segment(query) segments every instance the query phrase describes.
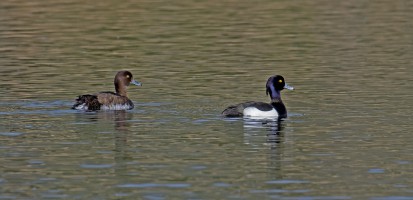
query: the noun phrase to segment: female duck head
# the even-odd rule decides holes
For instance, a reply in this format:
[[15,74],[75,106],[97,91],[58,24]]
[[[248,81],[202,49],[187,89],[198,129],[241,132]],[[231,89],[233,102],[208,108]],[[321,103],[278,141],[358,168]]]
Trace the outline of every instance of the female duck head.
[[114,82],[116,93],[122,96],[127,96],[126,89],[126,87],[130,85],[131,83],[135,85],[139,86],[143,85],[139,82],[134,80],[132,75],[131,72],[127,71],[119,71],[116,75],[114,81]]
[[281,75],[274,75],[276,76],[271,76],[268,80],[266,84],[266,93],[267,95],[270,94],[271,99],[281,98],[280,93],[281,90],[286,89],[290,90],[294,90],[294,88],[286,83],[284,79]]

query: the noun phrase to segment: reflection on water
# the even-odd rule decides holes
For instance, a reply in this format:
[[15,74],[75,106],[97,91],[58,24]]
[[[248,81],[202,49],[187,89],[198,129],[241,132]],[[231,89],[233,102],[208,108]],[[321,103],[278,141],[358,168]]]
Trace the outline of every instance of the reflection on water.
[[[0,4],[0,155],[0,199],[116,199],[120,198],[143,199],[410,199],[412,195],[412,103],[412,32],[413,4],[410,0],[390,1],[270,1],[201,1],[185,0],[172,2],[156,1],[47,1],[23,1],[3,0]],[[289,83],[300,88],[293,93],[283,94],[283,100],[290,114],[284,121],[242,119],[228,120],[218,116],[222,109],[234,102],[267,101],[264,83],[273,74],[282,74]],[[134,110],[107,112],[80,112],[69,109],[78,94],[113,90],[113,74],[125,68],[145,83],[145,87],[128,91],[136,106]]]
[[248,118],[244,118],[244,134],[245,144],[251,144],[251,143],[248,138],[253,138],[253,135],[260,134],[262,134],[261,133],[260,129],[264,129],[267,133],[266,135],[267,137],[266,142],[271,146],[275,145],[282,142],[282,138],[284,133],[282,131],[284,128],[284,121],[281,119],[268,119]]
[[[269,148],[267,157],[268,163],[267,169],[268,167],[268,178],[273,181],[288,181],[283,179],[282,168],[283,158],[282,156],[284,152],[284,136],[285,132],[283,130],[286,122],[281,119],[258,119],[244,118],[244,140],[246,144],[253,145],[253,142],[258,142],[260,144],[254,144],[259,147],[264,142],[263,137],[259,137],[260,141],[254,140],[254,135],[262,134],[262,131],[254,131],[257,129],[264,129],[266,134],[266,144]],[[284,188],[280,187],[276,189],[282,192],[287,192],[288,190],[283,191]]]
[[[114,131],[113,134],[114,149],[112,150],[114,155],[114,162],[116,167],[116,171],[118,171],[125,167],[124,162],[127,162],[130,157],[127,150],[129,146],[128,142],[128,138],[133,134],[130,129],[131,125],[131,121],[133,118],[133,113],[123,110],[116,110],[114,111],[93,111],[89,112],[79,111],[75,113],[75,120],[77,124],[83,124],[92,125],[94,124],[98,126],[102,125],[113,124]],[[83,164],[81,168],[101,168],[106,166],[112,168],[114,165],[102,164],[104,165],[96,164]],[[109,128],[109,131],[106,127],[101,133],[112,133]],[[78,130],[81,132],[86,132],[88,131]]]
[[114,129],[119,131],[128,132],[131,125],[128,121],[132,119],[134,114],[125,110],[115,110],[113,111],[84,111],[86,112],[78,111],[75,114],[75,115],[77,123],[86,123],[88,124],[93,123],[102,124],[113,123],[114,125]]

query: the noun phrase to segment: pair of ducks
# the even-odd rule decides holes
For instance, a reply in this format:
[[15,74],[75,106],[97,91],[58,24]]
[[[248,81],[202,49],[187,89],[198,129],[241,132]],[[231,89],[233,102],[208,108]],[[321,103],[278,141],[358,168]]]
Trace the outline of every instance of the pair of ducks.
[[[75,103],[72,108],[78,110],[86,110],[90,111],[97,110],[129,110],[134,108],[134,104],[127,96],[127,87],[131,84],[141,86],[141,83],[133,79],[132,73],[128,71],[120,71],[115,75],[114,83],[116,92],[100,92],[96,94],[79,95]],[[285,106],[282,101],[280,92],[284,89],[293,90],[294,88],[285,83],[284,77],[276,75],[269,78],[266,84],[266,94],[270,96],[271,100],[270,104],[262,102],[258,102],[252,101],[230,106],[223,111],[222,115],[226,117],[240,117],[244,116],[255,117],[274,117],[283,118],[287,117],[287,111]]]

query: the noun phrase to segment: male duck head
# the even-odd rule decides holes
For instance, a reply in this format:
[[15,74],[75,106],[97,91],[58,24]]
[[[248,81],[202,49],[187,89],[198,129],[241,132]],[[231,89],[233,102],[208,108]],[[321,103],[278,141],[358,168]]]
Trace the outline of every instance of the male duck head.
[[284,79],[281,75],[273,75],[275,76],[271,76],[267,81],[266,86],[266,93],[268,96],[269,94],[272,101],[274,100],[281,99],[281,93],[280,95],[281,90],[286,89],[290,90],[294,90],[294,88],[286,83]]
[[116,93],[112,92],[100,92],[95,94],[91,94],[81,95],[76,99],[76,103],[73,105],[72,109],[83,110],[126,110],[133,109],[134,105],[132,101],[128,98],[127,93],[127,87],[132,84],[139,86],[143,84],[133,79],[132,73],[128,71],[120,71],[115,75],[114,81],[115,89]]
[[271,76],[267,81],[266,86],[266,94],[270,96],[271,100],[270,104],[262,102],[257,102],[253,101],[242,103],[236,105],[230,106],[223,111],[222,115],[226,117],[240,117],[244,116],[253,117],[259,117],[270,118],[274,117],[283,118],[287,117],[287,112],[286,108],[281,99],[281,90],[286,89],[291,90],[295,89],[291,86],[289,86],[281,75]]

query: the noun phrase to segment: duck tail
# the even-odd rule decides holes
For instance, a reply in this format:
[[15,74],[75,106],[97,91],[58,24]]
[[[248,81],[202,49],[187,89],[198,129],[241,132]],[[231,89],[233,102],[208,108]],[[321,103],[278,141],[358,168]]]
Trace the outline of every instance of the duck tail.
[[95,95],[81,95],[75,100],[76,102],[72,107],[72,109],[81,110],[100,110],[101,105],[98,100],[98,97]]
[[239,105],[232,105],[234,106],[230,106],[227,108],[222,112],[222,116],[227,117],[242,117],[243,115],[243,113],[239,110],[241,110]]

